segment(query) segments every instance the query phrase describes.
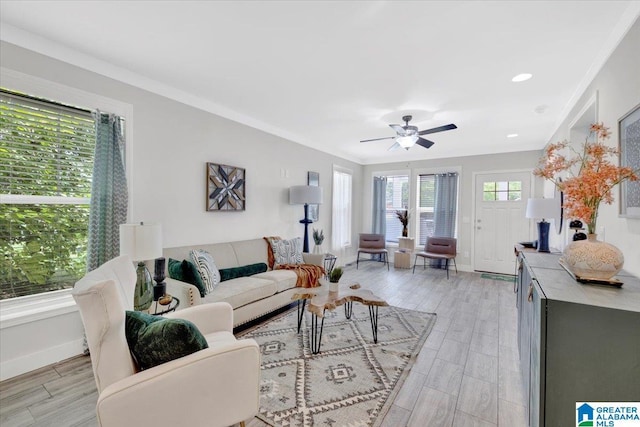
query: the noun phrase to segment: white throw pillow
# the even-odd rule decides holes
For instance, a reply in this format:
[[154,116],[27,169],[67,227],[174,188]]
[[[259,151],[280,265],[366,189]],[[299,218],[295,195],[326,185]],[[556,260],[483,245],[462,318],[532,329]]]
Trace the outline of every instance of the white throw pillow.
[[192,262],[196,267],[201,277],[202,281],[205,286],[206,292],[207,294],[214,290],[214,289],[220,282],[220,274],[211,255],[207,251],[199,249],[194,249],[189,252],[189,256]]
[[302,251],[302,238],[295,238],[288,240],[270,240],[274,256],[275,262],[274,267],[285,264],[303,264]]

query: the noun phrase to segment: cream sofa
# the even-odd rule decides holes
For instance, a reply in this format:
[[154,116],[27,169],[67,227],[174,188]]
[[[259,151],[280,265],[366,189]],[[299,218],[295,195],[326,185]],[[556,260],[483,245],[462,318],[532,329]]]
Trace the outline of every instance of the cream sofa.
[[[167,292],[180,300],[178,310],[191,306],[209,302],[228,302],[233,308],[234,327],[243,324],[292,303],[291,297],[295,293],[297,276],[293,271],[285,270],[270,270],[248,277],[241,277],[221,282],[213,291],[202,298],[196,286],[166,277]],[[211,254],[218,269],[240,267],[257,263],[264,263],[268,265],[268,243],[262,238],[249,240],[222,243],[165,248],[163,254],[167,261],[168,266],[169,257],[178,260],[189,259],[189,251],[193,249],[203,249]],[[303,261],[308,264],[323,265],[323,255],[303,253]]]

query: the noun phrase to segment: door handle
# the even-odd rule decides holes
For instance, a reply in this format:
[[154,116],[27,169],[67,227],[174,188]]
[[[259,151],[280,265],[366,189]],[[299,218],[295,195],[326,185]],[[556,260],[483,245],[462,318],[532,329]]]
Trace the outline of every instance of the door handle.
[[532,302],[533,300],[533,284],[534,283],[530,282],[528,292],[528,296],[527,298],[528,302]]

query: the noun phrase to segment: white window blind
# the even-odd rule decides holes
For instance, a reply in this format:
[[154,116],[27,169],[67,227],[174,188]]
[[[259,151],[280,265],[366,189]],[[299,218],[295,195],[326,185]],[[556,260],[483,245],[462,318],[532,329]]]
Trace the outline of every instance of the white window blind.
[[419,245],[425,245],[427,237],[433,236],[434,232],[434,218],[435,196],[435,175],[433,174],[418,175],[418,195],[417,236]]
[[396,215],[396,211],[408,209],[409,199],[409,177],[406,175],[396,175],[392,176],[387,176],[386,201],[386,227],[385,238],[387,242],[398,243],[399,239],[402,235],[402,224]]
[[332,249],[336,250],[340,250],[351,245],[351,217],[352,213],[351,209],[352,195],[352,176],[349,172],[338,170],[334,170],[333,175],[332,226]]
[[88,111],[3,90],[0,93],[0,252],[0,299],[9,298],[72,287],[85,270],[87,232],[95,140],[94,120]]

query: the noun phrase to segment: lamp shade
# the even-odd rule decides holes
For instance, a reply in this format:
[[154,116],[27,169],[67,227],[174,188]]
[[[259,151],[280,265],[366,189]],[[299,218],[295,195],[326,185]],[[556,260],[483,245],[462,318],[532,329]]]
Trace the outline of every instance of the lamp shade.
[[294,186],[290,187],[289,192],[289,204],[322,204],[322,187],[314,186],[301,185],[299,186]]
[[160,224],[145,224],[141,222],[140,224],[120,224],[120,255],[128,254],[133,261],[144,261],[154,259],[162,256],[162,236]]
[[557,202],[555,199],[533,198],[528,199],[525,216],[526,218],[535,219],[555,218],[558,216],[559,210]]

